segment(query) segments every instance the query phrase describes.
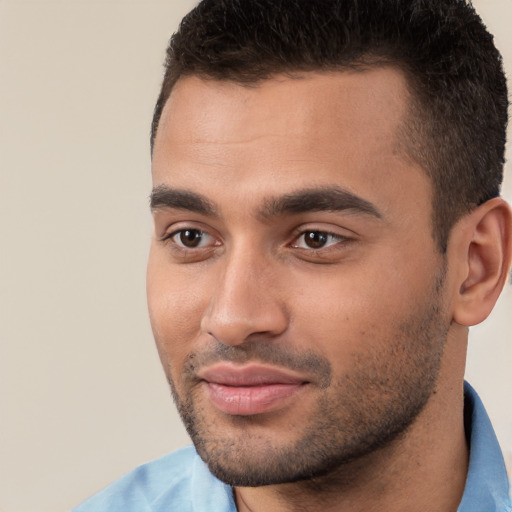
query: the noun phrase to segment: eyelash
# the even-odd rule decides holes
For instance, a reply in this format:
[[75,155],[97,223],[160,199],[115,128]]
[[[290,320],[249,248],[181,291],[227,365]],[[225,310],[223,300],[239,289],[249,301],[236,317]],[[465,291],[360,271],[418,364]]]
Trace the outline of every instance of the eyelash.
[[[200,236],[208,236],[214,239],[214,237],[210,235],[206,232],[200,229],[196,228],[182,228],[165,235],[160,239],[162,242],[166,242],[170,241],[177,247],[181,250],[194,250],[199,248],[204,249],[204,246],[188,247],[185,245],[180,245],[174,238],[179,235],[183,235],[188,232],[196,234],[196,239]],[[217,244],[212,245],[207,247],[212,247]]]
[[[310,252],[320,252],[340,243],[350,241],[349,237],[323,230],[307,229],[298,232],[289,245],[294,248]],[[191,228],[190,227],[176,230],[163,236],[159,241],[166,242],[171,242],[179,251],[194,251],[200,249],[209,249],[221,244],[217,243],[209,244],[205,246],[200,245],[203,237],[210,237],[215,240],[213,236],[198,228]],[[181,237],[188,232],[194,236],[188,240],[190,241],[199,240],[198,245],[186,246],[182,238],[181,243],[174,238],[180,235]],[[315,243],[320,239],[321,246],[317,247],[300,247],[299,239],[303,238],[305,245],[309,245],[305,237],[309,234],[310,236],[309,241]],[[328,243],[330,239],[333,243]]]
[[[296,248],[311,251],[321,251],[322,249],[326,249],[341,242],[348,241],[349,238],[339,234],[323,230],[308,229],[306,230],[301,230],[295,238],[291,246]],[[323,245],[320,247],[298,247],[298,242],[302,237],[304,240],[304,242],[307,246],[307,238],[305,238],[308,234],[313,235],[317,238],[319,237],[326,239],[327,245]],[[311,236],[309,240],[315,242],[315,238]],[[333,240],[333,243],[327,243],[329,239]]]

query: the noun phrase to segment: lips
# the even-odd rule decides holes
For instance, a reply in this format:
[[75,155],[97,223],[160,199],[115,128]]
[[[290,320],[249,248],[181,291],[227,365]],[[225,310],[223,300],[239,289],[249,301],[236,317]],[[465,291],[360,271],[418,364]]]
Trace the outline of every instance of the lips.
[[198,376],[202,379],[206,394],[216,408],[229,415],[246,416],[260,414],[282,408],[299,394],[308,381],[303,377],[281,369],[258,365],[236,366],[228,363],[225,363],[206,368],[198,372]]

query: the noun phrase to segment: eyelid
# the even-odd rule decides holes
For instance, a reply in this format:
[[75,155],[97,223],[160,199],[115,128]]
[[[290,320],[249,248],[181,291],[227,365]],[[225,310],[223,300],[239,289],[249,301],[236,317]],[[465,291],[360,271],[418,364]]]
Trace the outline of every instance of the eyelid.
[[[185,250],[185,251],[189,250],[204,249],[209,247],[213,247],[217,245],[221,245],[220,237],[216,231],[200,222],[190,221],[180,221],[169,224],[162,235],[157,235],[158,241],[165,243],[173,243],[176,249]],[[178,234],[187,230],[199,232],[215,241],[214,243],[194,248],[195,247],[187,247],[172,240]]]
[[358,238],[358,234],[353,230],[345,226],[338,225],[331,222],[324,222],[321,221],[317,222],[304,222],[293,229],[291,236],[296,238],[307,232],[318,232],[346,239],[351,239]]
[[[320,251],[328,249],[342,242],[350,240],[350,237],[346,236],[342,234],[331,231],[325,229],[311,228],[302,228],[294,237],[291,245],[292,247],[309,251]],[[332,238],[334,241],[323,246],[318,248],[310,247],[303,247],[299,246],[298,241],[308,233],[318,233]]]
[[[216,238],[209,233],[203,230],[195,228],[181,228],[167,234],[162,238],[162,241],[166,241],[170,240],[175,244],[182,249],[187,250],[203,249],[206,247],[212,247],[220,244],[216,243]],[[174,237],[186,231],[194,231],[198,232],[201,236],[206,237],[211,239],[213,243],[206,244],[193,247],[188,247],[177,240],[176,241]]]

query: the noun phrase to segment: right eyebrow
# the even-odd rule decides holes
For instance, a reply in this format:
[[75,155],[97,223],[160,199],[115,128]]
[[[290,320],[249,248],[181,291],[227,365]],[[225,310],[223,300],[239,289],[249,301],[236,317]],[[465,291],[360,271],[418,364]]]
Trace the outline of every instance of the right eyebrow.
[[150,197],[150,205],[151,211],[165,208],[174,209],[186,210],[208,216],[218,217],[218,213],[215,207],[208,199],[201,195],[187,190],[174,189],[165,185],[159,185],[153,188]]

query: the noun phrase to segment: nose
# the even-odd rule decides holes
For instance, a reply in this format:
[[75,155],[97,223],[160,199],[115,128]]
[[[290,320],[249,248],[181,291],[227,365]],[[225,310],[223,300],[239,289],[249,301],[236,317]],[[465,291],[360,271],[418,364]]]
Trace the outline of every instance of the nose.
[[280,293],[278,284],[279,278],[279,272],[264,258],[257,255],[253,251],[241,249],[224,258],[217,267],[218,276],[215,280],[214,292],[209,304],[203,315],[201,322],[201,331],[210,335],[223,344],[234,346],[239,345],[255,335],[261,336],[267,339],[275,338],[286,330],[288,323],[288,316],[284,299]]

